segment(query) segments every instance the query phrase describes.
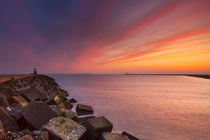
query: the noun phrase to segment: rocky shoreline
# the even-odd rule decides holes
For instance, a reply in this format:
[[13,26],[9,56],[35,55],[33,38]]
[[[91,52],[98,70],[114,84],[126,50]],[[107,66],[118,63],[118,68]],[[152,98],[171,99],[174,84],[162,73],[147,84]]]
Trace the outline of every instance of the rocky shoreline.
[[[113,124],[104,116],[100,116],[98,117],[94,116],[94,111],[92,107],[88,105],[79,104],[75,99],[71,97],[68,92],[60,88],[60,87],[53,78],[45,75],[32,74],[19,78],[12,78],[9,80],[0,83],[0,140],[139,140],[139,139],[126,132],[122,132],[121,134],[112,133]],[[76,111],[72,111],[73,106],[76,106]]]

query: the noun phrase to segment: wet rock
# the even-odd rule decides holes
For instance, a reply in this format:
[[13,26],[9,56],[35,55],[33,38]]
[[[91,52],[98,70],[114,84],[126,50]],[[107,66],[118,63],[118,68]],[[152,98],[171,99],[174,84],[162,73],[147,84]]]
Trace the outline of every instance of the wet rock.
[[5,132],[10,131],[14,132],[12,131],[18,131],[19,129],[18,125],[16,123],[8,114],[1,106],[0,108],[0,119],[4,128]]
[[123,131],[121,135],[126,136],[131,140],[141,140],[132,135],[124,131],[124,133]]
[[95,113],[94,112],[93,108],[90,106],[81,104],[77,104],[76,111],[79,116],[82,115],[87,115]]
[[58,105],[51,105],[48,107],[58,115],[56,116],[60,116],[63,115],[64,112],[62,111]]
[[119,134],[113,133],[108,133],[110,132],[107,133],[103,133],[100,139],[101,140],[129,140],[127,136],[123,136]]
[[15,140],[33,140],[33,137],[30,135],[26,135],[25,136],[18,138],[13,139]]
[[46,123],[51,119],[55,117],[57,117],[56,113],[49,108],[46,104],[37,102],[33,102],[29,104],[29,105],[25,107],[21,110],[21,114],[23,117],[28,123],[32,128],[39,129]]
[[84,135],[86,131],[85,127],[68,118],[61,117],[57,117],[50,120],[47,124],[43,126],[43,129],[48,131],[49,133],[49,139],[52,140],[79,140],[84,139]]
[[103,132],[111,132],[113,127],[112,123],[103,116],[102,117],[90,118],[88,120],[86,124],[85,125],[85,126],[87,130],[88,138],[89,136],[91,140],[95,140],[99,138]]
[[78,103],[76,102],[78,101],[73,98],[72,98],[68,100],[70,103]]
[[73,119],[77,117],[76,113],[72,111],[67,111],[69,112],[65,112],[64,115],[66,118]]
[[66,109],[70,109],[74,106],[70,103],[72,102],[69,102],[68,100],[64,102],[64,105]]
[[6,140],[6,135],[1,121],[0,119],[0,140]]

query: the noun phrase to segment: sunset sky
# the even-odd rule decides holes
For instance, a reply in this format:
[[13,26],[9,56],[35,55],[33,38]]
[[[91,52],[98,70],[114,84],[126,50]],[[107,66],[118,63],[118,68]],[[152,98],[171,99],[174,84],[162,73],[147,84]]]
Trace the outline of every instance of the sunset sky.
[[30,73],[35,66],[40,73],[120,73],[124,72],[135,73],[204,73],[210,74],[210,0],[111,0],[50,0],[46,1],[42,0],[0,0],[0,73]]

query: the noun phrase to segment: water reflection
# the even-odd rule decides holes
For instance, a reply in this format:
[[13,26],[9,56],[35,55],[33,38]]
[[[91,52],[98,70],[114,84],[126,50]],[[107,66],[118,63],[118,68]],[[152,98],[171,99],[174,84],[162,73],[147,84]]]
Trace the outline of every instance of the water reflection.
[[94,107],[96,115],[104,115],[114,123],[114,131],[120,132],[124,130],[130,132],[144,140],[209,140],[210,138],[210,80],[198,78],[182,76],[140,76],[110,75],[52,75],[63,87],[69,91],[71,95],[82,103],[88,104]]

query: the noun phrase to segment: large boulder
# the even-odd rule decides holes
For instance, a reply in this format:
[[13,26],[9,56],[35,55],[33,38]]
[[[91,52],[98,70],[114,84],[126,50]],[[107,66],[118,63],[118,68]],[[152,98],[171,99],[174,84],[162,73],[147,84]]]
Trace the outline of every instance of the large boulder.
[[33,102],[31,103],[27,106],[22,109],[21,112],[20,112],[23,117],[32,128],[33,129],[39,129],[46,123],[51,119],[55,117],[57,117],[56,113],[49,108],[46,104],[39,102]]
[[86,117],[74,118],[72,119],[74,120],[80,124],[84,126],[85,126],[89,118],[95,118],[95,116],[84,116]]
[[74,103],[78,103],[76,102],[78,101],[73,98],[72,98],[68,100],[69,102]]
[[121,135],[126,136],[131,140],[141,140],[132,135],[124,131],[124,133],[123,131]]
[[0,119],[0,140],[6,140],[6,135],[1,121]]
[[16,123],[8,114],[1,106],[0,109],[0,119],[4,128],[5,132],[10,131],[18,131],[19,129],[18,125]]
[[79,116],[82,115],[87,115],[95,113],[94,112],[93,108],[90,106],[81,104],[77,104],[76,109],[76,111]]
[[103,116],[102,117],[90,118],[88,119],[87,124],[86,122],[84,126],[85,126],[87,130],[88,138],[89,136],[91,140],[95,140],[99,138],[103,132],[111,132],[113,127],[112,123]]
[[47,99],[47,95],[42,93],[38,90],[35,88],[31,88],[26,90],[25,90],[20,93],[24,98],[30,102],[40,100],[38,101],[43,101]]
[[52,140],[86,140],[85,136],[86,128],[72,120],[68,118],[60,117],[55,118],[51,119],[48,123],[44,125],[42,129],[47,130],[49,133],[49,139]]
[[113,133],[108,133],[110,132],[106,133],[103,133],[100,139],[101,140],[128,140],[130,139],[126,136],[123,136],[119,134]]

